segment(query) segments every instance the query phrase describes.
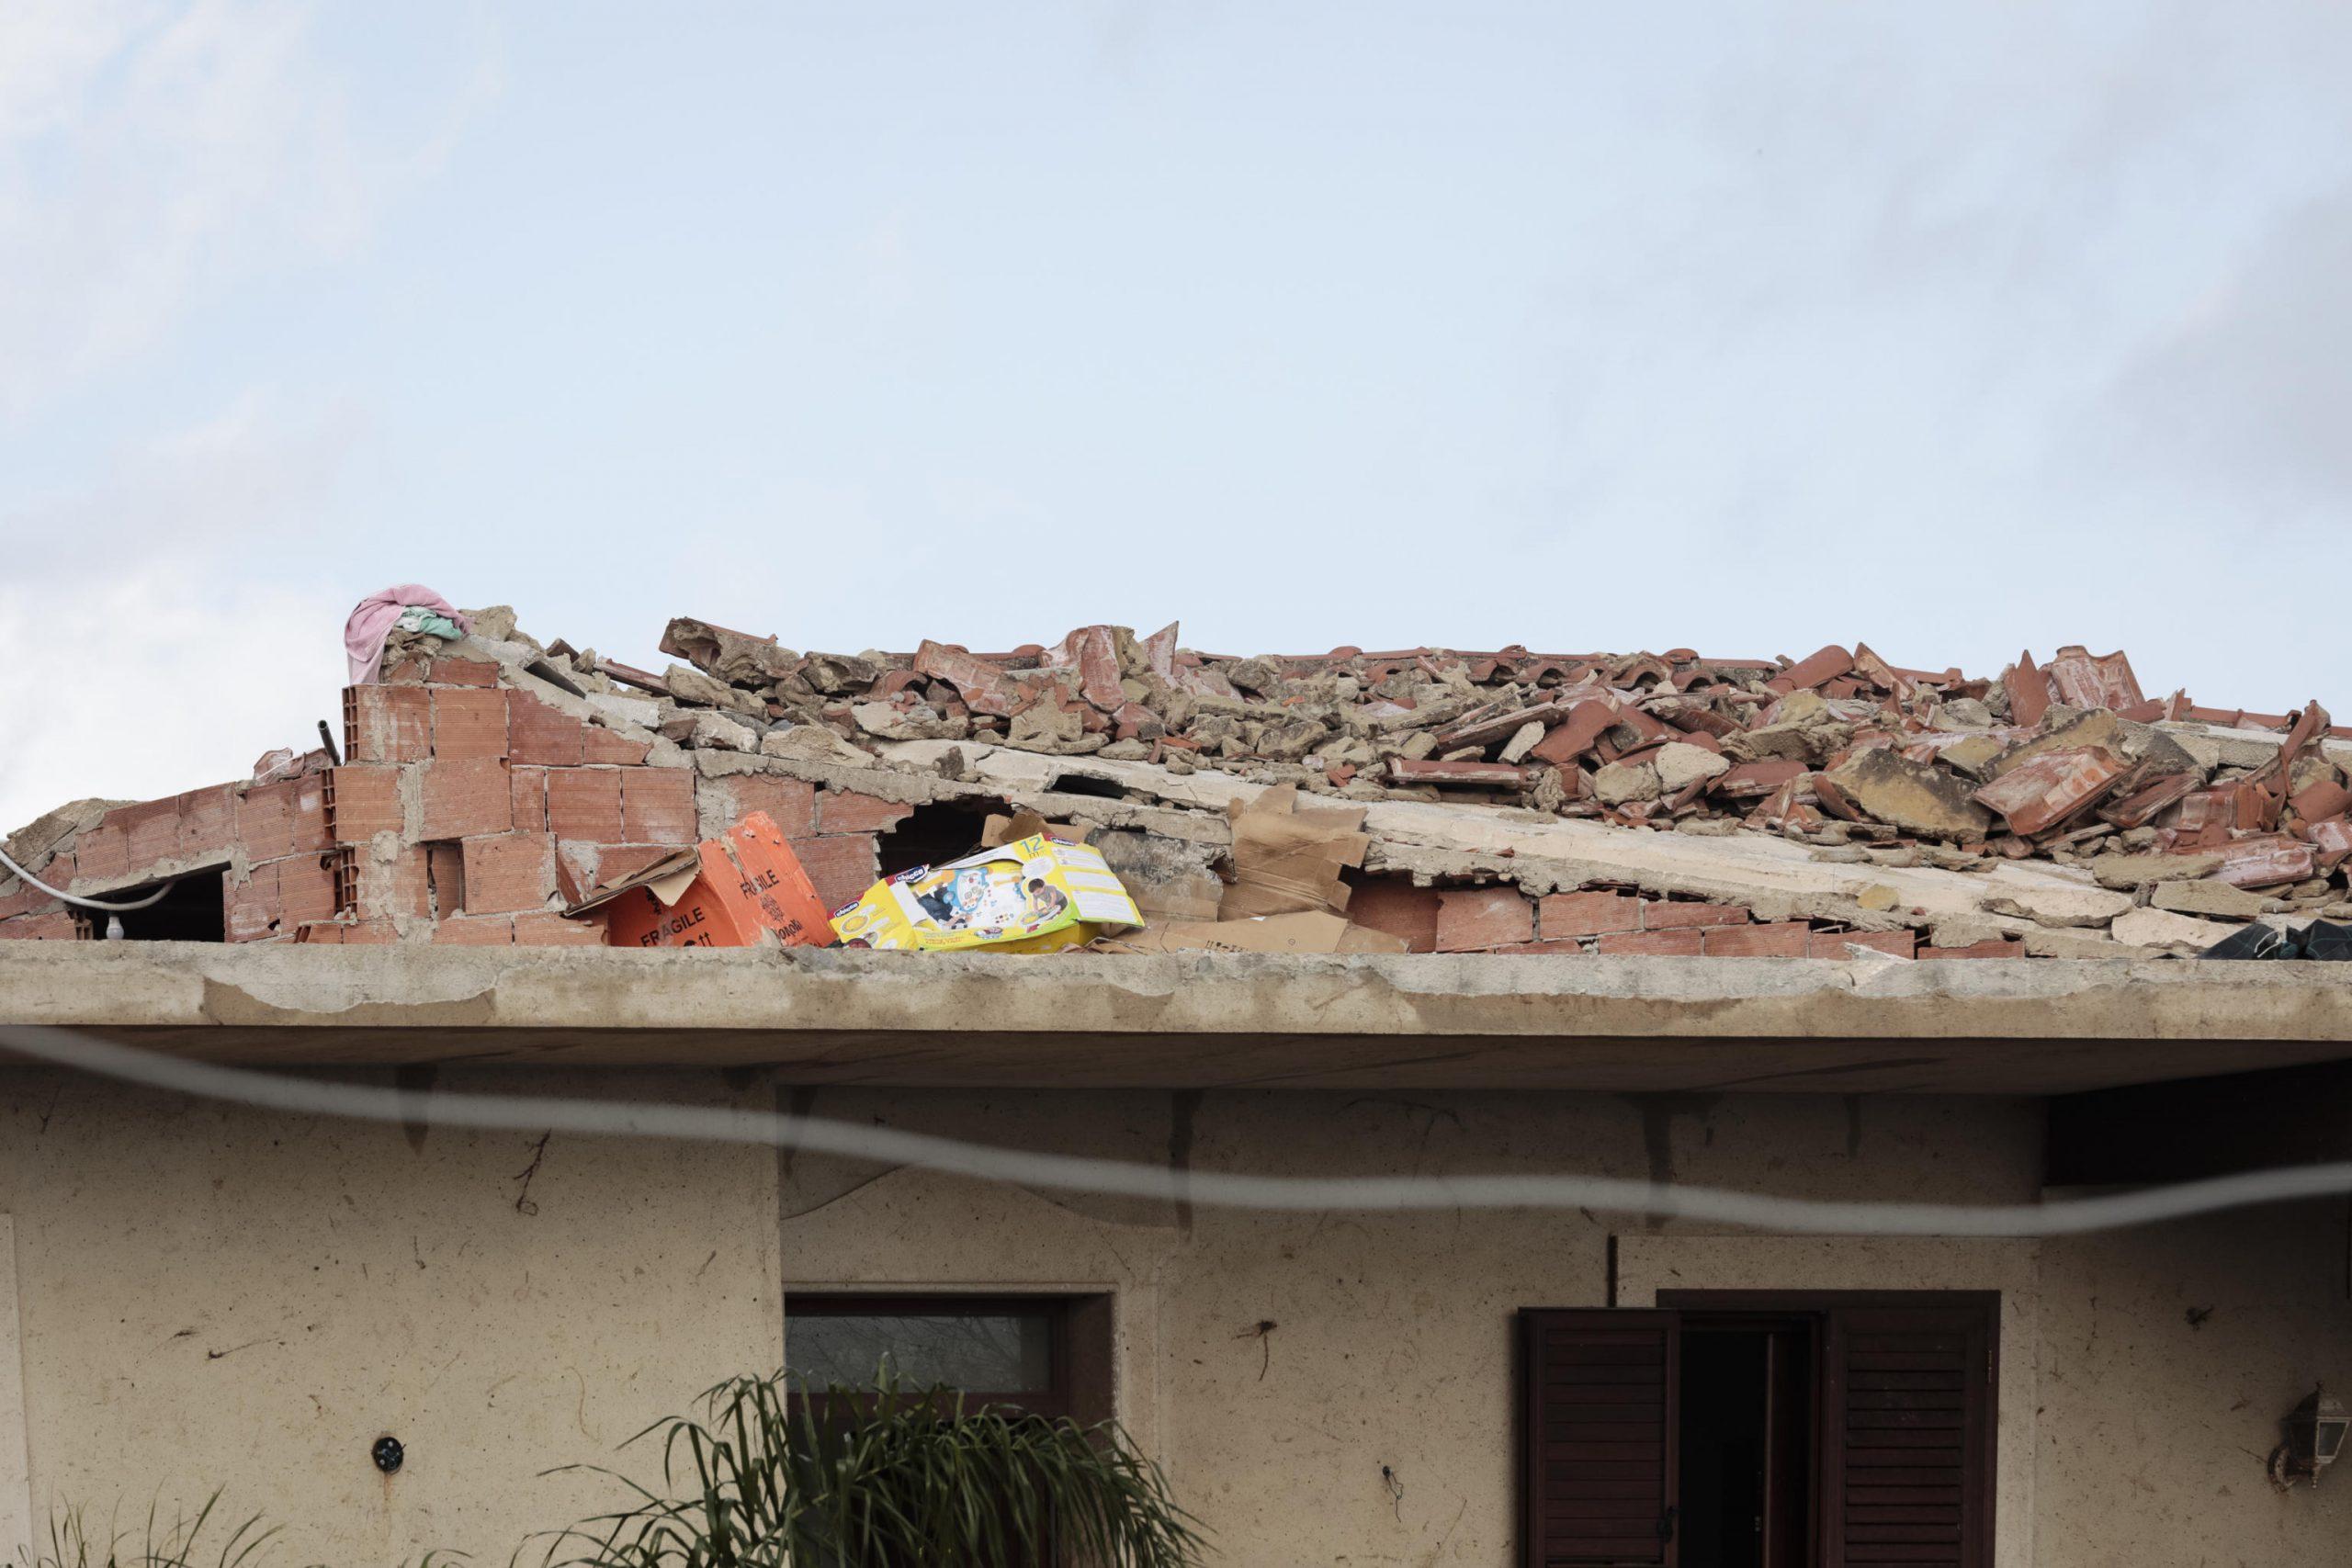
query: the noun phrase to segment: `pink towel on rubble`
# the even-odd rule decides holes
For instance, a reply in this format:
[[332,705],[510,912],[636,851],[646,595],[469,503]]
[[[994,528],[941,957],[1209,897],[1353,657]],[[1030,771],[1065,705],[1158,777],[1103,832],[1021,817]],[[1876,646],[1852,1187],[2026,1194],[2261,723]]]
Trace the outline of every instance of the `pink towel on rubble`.
[[446,616],[465,630],[470,631],[470,621],[433,590],[419,584],[403,584],[379,591],[357,604],[347,619],[345,637],[352,685],[373,683],[378,680],[384,645],[404,609],[422,606]]

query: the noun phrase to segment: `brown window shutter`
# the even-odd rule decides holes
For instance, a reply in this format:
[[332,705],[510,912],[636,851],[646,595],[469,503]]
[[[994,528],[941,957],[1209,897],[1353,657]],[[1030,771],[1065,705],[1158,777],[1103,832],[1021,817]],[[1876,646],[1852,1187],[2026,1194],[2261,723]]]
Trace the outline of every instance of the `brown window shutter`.
[[1678,1503],[1679,1315],[1666,1310],[1527,1311],[1521,1314],[1526,1452],[1524,1561],[1532,1568],[1588,1568],[1591,1565],[1644,1565],[1647,1568],[1677,1568],[1675,1520]]
[[1994,1467],[1995,1364],[1998,1314],[1996,1296],[1948,1304],[1836,1307],[1827,1315],[1825,1342],[1824,1562],[1830,1568],[1879,1568],[1883,1565],[1990,1568]]

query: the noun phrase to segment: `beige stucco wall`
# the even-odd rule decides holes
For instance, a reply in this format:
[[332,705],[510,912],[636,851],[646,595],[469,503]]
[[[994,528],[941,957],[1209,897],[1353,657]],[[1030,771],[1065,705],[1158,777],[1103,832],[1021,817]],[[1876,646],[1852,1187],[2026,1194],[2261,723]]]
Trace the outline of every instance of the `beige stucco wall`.
[[[2000,1288],[2005,1292],[2002,1564],[2340,1562],[2351,1476],[2280,1500],[2259,1473],[2278,1415],[2322,1375],[2352,1381],[2345,1209],[2325,1203],[2086,1241],[1970,1244],[1728,1237],[1574,1213],[1254,1214],[1050,1194],[769,1150],[555,1138],[516,1209],[536,1136],[335,1124],[182,1102],[27,1070],[0,1075],[0,1210],[13,1220],[33,1504],[135,1505],[220,1485],[291,1527],[285,1561],[382,1562],[440,1546],[502,1562],[524,1531],[562,1522],[610,1497],[583,1477],[539,1478],[549,1465],[611,1459],[613,1444],[721,1375],[780,1359],[783,1292],[876,1285],[1111,1292],[1121,1411],[1236,1564],[1515,1563],[1511,1315],[1523,1305],[1603,1305],[1614,1229],[1621,1303],[1667,1286]],[[785,1106],[854,1121],[1208,1168],[1307,1173],[1585,1169],[1818,1195],[2015,1201],[2035,1195],[2041,1116],[2029,1101],[1499,1093],[779,1090],[762,1075],[445,1071],[441,1086]],[[410,1465],[388,1483],[367,1462],[368,1445],[387,1430],[409,1444]]]
[[[0,1210],[13,1218],[33,1506],[38,1519],[52,1503],[141,1517],[151,1497],[198,1502],[215,1485],[288,1528],[280,1562],[389,1563],[437,1546],[502,1563],[525,1530],[569,1522],[611,1496],[582,1477],[538,1478],[551,1465],[609,1461],[621,1439],[725,1374],[780,1361],[775,1163],[767,1150],[554,1138],[529,1185],[530,1213],[515,1207],[537,1135],[330,1123],[173,1099],[21,1069],[0,1075]],[[717,1073],[663,1076],[451,1073],[443,1087],[585,1094],[650,1094],[711,1104],[736,1101]],[[407,1445],[407,1466],[388,1481],[368,1461],[369,1446],[388,1432]]]

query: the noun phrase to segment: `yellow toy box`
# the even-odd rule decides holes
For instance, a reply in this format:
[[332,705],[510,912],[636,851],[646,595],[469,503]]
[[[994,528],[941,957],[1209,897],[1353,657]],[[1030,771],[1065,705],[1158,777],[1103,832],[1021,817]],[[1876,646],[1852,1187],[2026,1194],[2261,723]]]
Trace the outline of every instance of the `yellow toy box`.
[[842,943],[881,950],[1050,952],[1081,945],[1108,931],[1138,927],[1144,923],[1136,904],[1096,850],[1039,833],[937,866],[918,868],[878,882],[831,919],[832,930]]

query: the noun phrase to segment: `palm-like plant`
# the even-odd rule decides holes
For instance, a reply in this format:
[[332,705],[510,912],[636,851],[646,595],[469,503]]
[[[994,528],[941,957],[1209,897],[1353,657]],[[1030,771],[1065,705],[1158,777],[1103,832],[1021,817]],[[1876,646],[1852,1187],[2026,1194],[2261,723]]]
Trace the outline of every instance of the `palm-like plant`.
[[967,1412],[952,1390],[904,1386],[886,1368],[869,1391],[833,1385],[823,1397],[797,1397],[783,1375],[730,1379],[704,1395],[705,1418],[678,1417],[651,1426],[630,1442],[662,1433],[663,1484],[659,1492],[630,1482],[638,1504],[557,1534],[544,1555],[549,1568],[1016,1568],[1060,1562],[1091,1568],[1191,1568],[1200,1561],[1196,1522],[1172,1501],[1160,1472],[1112,1422],[1091,1428],[992,1405]]
[[[194,1512],[153,1503],[145,1511],[143,1528],[136,1534],[112,1524],[104,1537],[93,1534],[85,1516],[77,1508],[51,1514],[47,1526],[47,1540],[20,1548],[10,1561],[13,1568],[261,1568],[272,1559],[281,1527],[266,1525],[259,1514],[238,1517],[219,1512],[222,1493],[216,1491]],[[429,1552],[417,1562],[417,1568],[447,1568],[463,1560],[461,1553]]]

